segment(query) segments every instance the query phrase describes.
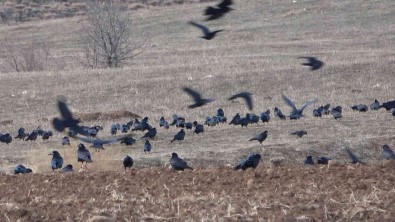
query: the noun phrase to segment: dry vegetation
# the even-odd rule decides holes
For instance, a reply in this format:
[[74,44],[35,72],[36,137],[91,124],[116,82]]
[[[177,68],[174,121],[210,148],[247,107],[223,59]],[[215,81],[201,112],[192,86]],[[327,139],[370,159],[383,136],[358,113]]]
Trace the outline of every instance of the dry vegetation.
[[[117,144],[108,146],[105,151],[93,154],[93,161],[88,171],[120,170],[120,161],[127,153],[135,159],[137,168],[165,165],[174,150],[196,167],[233,165],[250,152],[262,152],[265,164],[256,173],[261,176],[250,190],[245,185],[254,172],[249,172],[245,175],[225,169],[212,170],[221,180],[210,174],[199,187],[190,184],[195,174],[169,174],[167,169],[132,171],[142,182],[135,181],[132,177],[109,173],[76,174],[64,176],[56,175],[29,175],[27,182],[50,181],[44,186],[57,191],[51,183],[84,183],[83,188],[92,187],[93,181],[103,179],[103,185],[116,178],[138,187],[153,183],[151,174],[165,175],[164,182],[148,188],[137,189],[125,196],[129,188],[122,188],[122,201],[115,188],[115,199],[109,200],[117,210],[93,204],[78,217],[68,217],[83,220],[95,214],[107,212],[116,217],[126,204],[148,207],[120,219],[127,221],[134,217],[161,219],[175,217],[180,219],[191,212],[198,211],[196,217],[214,220],[228,216],[236,220],[245,215],[252,219],[279,220],[337,220],[344,217],[353,220],[379,220],[393,212],[394,191],[391,185],[394,179],[388,172],[393,166],[382,167],[381,146],[386,143],[395,148],[395,131],[394,118],[384,111],[361,113],[353,112],[349,106],[359,103],[369,104],[376,98],[380,101],[394,100],[395,40],[393,1],[291,1],[239,1],[235,5],[236,10],[221,20],[206,23],[213,29],[226,28],[215,40],[207,41],[197,38],[202,33],[186,24],[188,20],[203,21],[201,14],[207,3],[143,9],[132,13],[135,40],[148,39],[146,50],[124,68],[107,70],[84,70],[80,63],[80,45],[77,34],[82,26],[83,17],[41,21],[0,27],[0,40],[12,38],[22,44],[35,40],[44,40],[51,46],[53,54],[65,64],[65,71],[22,73],[0,73],[1,116],[1,133],[9,132],[15,135],[18,128],[24,126],[29,132],[40,125],[44,129],[51,129],[50,119],[58,114],[54,103],[60,94],[68,97],[70,109],[78,113],[107,113],[126,110],[141,116],[149,116],[151,124],[158,126],[159,117],[164,116],[169,120],[174,113],[202,122],[206,116],[214,115],[217,108],[222,107],[229,119],[238,112],[244,114],[248,111],[243,103],[231,103],[225,99],[234,92],[248,90],[254,94],[255,114],[277,106],[287,113],[289,109],[282,101],[280,95],[285,94],[301,105],[306,99],[318,98],[316,106],[326,103],[344,106],[344,118],[337,122],[328,116],[318,120],[311,116],[311,107],[306,110],[307,116],[297,121],[282,121],[273,118],[269,124],[260,124],[243,129],[227,125],[207,129],[204,135],[197,136],[188,131],[184,142],[169,144],[177,129],[159,130],[157,138],[153,141],[153,152],[149,155],[142,153],[143,141],[139,140],[132,148]],[[8,173],[17,164],[22,163],[41,173],[50,173],[48,152],[57,149],[68,163],[73,163],[78,168],[75,157],[77,140],[71,147],[61,147],[60,139],[64,135],[56,134],[48,142],[13,141],[10,145],[0,144],[0,170]],[[355,174],[343,165],[327,174],[318,168],[268,168],[271,159],[284,159],[286,164],[299,165],[307,155],[332,157],[341,162],[348,161],[344,150],[348,146],[363,160],[373,165],[356,170],[367,176],[348,178]],[[186,108],[191,99],[181,91],[181,86],[190,86],[215,99],[214,103],[198,109],[190,110]],[[312,72],[301,66],[298,56],[317,56],[326,63],[322,69]],[[0,202],[2,209],[23,209],[30,201],[40,202],[40,195],[20,203],[10,197]],[[83,123],[87,125],[102,124],[106,130],[98,136],[108,137],[111,124],[115,122],[126,123],[129,118],[111,120],[105,119]],[[174,205],[162,206],[169,212],[152,213],[151,203],[163,203],[181,191],[181,200],[168,203]],[[264,130],[269,130],[269,136],[262,146],[247,141],[251,136]],[[300,139],[290,136],[290,132],[300,129],[308,130],[308,135]],[[182,185],[168,194],[163,184],[177,184],[178,179]],[[73,190],[66,189],[71,206],[78,203]],[[309,184],[315,191],[303,190],[308,182],[304,177],[318,178]],[[223,189],[229,175],[229,182],[241,188]],[[20,177],[4,176],[1,183],[6,187],[6,180],[15,180]],[[347,186],[358,186],[359,182],[366,185],[357,192]],[[206,189],[214,183],[219,186],[211,193]],[[284,195],[291,204],[275,199]],[[96,201],[87,198],[79,204],[89,204]],[[305,198],[294,212],[295,206],[301,200],[296,197]],[[103,193],[108,199],[111,189]],[[296,213],[310,210],[318,213]],[[281,176],[276,177],[268,176],[270,172]],[[0,68],[4,70],[4,61],[0,61]],[[337,213],[331,216],[333,205]],[[296,192],[292,185],[302,188]],[[284,192],[274,193],[276,187]],[[251,207],[258,202],[259,208]],[[295,217],[286,217],[291,212]],[[320,207],[309,208],[311,204]],[[302,192],[314,192],[308,195]]]

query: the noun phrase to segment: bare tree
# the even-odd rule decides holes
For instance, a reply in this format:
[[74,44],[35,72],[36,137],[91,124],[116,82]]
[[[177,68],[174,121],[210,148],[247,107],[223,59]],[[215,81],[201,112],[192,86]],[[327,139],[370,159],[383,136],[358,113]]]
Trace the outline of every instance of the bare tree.
[[142,45],[138,45],[132,42],[131,33],[131,23],[129,15],[126,9],[124,11],[118,4],[111,0],[105,1],[91,1],[88,5],[87,20],[82,31],[83,35],[83,49],[87,64],[92,68],[109,67],[107,68],[118,67],[137,54],[134,53],[142,48]]
[[50,52],[50,48],[43,42],[33,41],[27,44],[23,45],[18,44],[13,42],[9,40],[3,40],[0,45],[0,55],[4,60],[7,65],[13,70],[17,72],[22,72],[39,71],[48,70],[52,64],[53,65],[54,61],[53,57]]

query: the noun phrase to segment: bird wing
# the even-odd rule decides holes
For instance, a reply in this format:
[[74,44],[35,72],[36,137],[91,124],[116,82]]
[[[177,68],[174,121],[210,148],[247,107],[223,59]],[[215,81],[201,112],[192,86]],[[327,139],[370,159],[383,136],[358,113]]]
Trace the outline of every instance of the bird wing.
[[220,8],[225,8],[231,5],[232,5],[232,0],[224,0],[219,4],[216,6]]
[[251,110],[253,109],[252,94],[248,92],[242,92],[237,94],[236,94],[230,97],[228,100],[232,100],[238,98],[243,98],[245,101],[249,109]]
[[345,149],[348,155],[354,164],[355,163],[361,162],[359,159],[350,149],[349,149],[347,148]]
[[62,119],[68,120],[72,120],[73,118],[72,114],[67,105],[64,99],[58,101],[58,107],[62,117],[64,118]]
[[308,101],[301,107],[303,108],[299,109],[303,112],[304,109],[308,106],[316,102],[316,99],[313,99]]
[[217,9],[213,7],[209,6],[210,7],[207,7],[204,13],[204,15],[212,15],[216,13],[217,13],[218,9]]
[[292,101],[287,97],[284,95],[282,95],[282,98],[287,105],[291,107],[293,111],[291,112],[296,112],[297,110],[297,109],[293,101]]
[[193,97],[194,100],[197,101],[201,100],[201,95],[196,91],[195,91],[190,88],[184,87],[183,90],[188,93],[191,97]]
[[211,33],[209,29],[205,26],[192,21],[190,21],[189,24],[190,24],[200,29],[201,29],[204,34],[205,35],[209,35]]

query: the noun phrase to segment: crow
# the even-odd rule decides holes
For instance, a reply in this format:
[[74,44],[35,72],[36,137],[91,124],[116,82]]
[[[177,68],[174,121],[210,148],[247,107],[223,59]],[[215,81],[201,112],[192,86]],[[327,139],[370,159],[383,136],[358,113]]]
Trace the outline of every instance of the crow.
[[237,113],[233,118],[231,122],[228,124],[239,125],[239,122],[240,118],[241,118],[239,113]]
[[275,115],[281,119],[284,120],[286,119],[286,117],[278,107],[275,107],[274,110]]
[[314,57],[297,57],[303,59],[308,59],[308,62],[306,63],[302,63],[302,65],[306,66],[310,66],[310,70],[313,71],[320,69],[324,64],[325,63],[319,60]]
[[317,161],[317,164],[327,165],[331,159],[331,158],[324,157],[320,157]]
[[163,118],[165,117],[161,117],[160,120],[159,126],[162,127],[166,128],[164,129],[169,129],[169,123]]
[[301,109],[297,109],[294,102],[289,99],[289,98],[284,95],[282,95],[282,98],[286,104],[292,108],[292,110],[289,116],[291,120],[294,119],[298,119],[303,116],[303,110],[309,105],[315,102],[316,101],[315,99],[313,100],[308,101],[303,105]]
[[340,118],[342,118],[342,108],[341,106],[337,106],[334,108],[332,108],[330,112],[335,119],[336,120]]
[[47,155],[51,155],[53,156],[51,162],[51,167],[53,171],[56,169],[61,169],[63,164],[63,159],[60,154],[59,152],[55,151],[54,151],[51,153]]
[[27,141],[35,141],[37,139],[38,135],[38,134],[37,130],[33,130],[31,134],[24,140]]
[[265,141],[268,135],[268,131],[267,130],[257,135],[250,139],[248,140],[250,141],[257,140],[261,145],[263,141]]
[[368,106],[363,104],[357,104],[359,105],[355,105],[351,107],[354,111],[365,112],[369,111],[368,110]]
[[172,156],[170,160],[170,163],[172,167],[173,171],[185,171],[183,170],[187,169],[193,170],[193,168],[188,165],[186,161],[178,157],[177,153],[172,153]]
[[91,143],[92,145],[90,146],[96,149],[96,151],[104,150],[103,144],[109,144],[114,143],[118,141],[120,141],[126,137],[127,136],[124,136],[116,138],[112,138],[105,140],[104,140],[97,138],[94,139],[90,138],[83,137],[77,136],[78,139],[82,141],[87,143]]
[[233,169],[236,170],[240,170],[238,169],[246,170],[247,168],[251,168],[255,169],[259,164],[260,161],[262,161],[261,159],[261,155],[259,154],[250,154],[245,160],[241,161],[242,162]]
[[394,108],[395,108],[395,100],[391,100],[393,101],[389,101],[384,103],[380,106],[378,107],[380,108],[384,108],[388,111]]
[[237,94],[236,94],[232,96],[229,98],[228,99],[229,101],[233,100],[237,98],[243,98],[245,100],[246,104],[250,111],[251,110],[253,109],[252,94],[249,92],[242,92]]
[[204,13],[204,15],[208,15],[209,17],[205,20],[207,21],[214,20],[220,18],[230,11],[235,10],[231,8],[228,6],[232,5],[232,0],[224,0],[219,4],[218,3],[217,7],[207,7]]
[[24,140],[26,136],[28,136],[28,134],[26,132],[25,128],[22,128],[22,127],[18,129],[18,135],[15,137],[13,138],[18,138]]
[[42,135],[42,140],[48,140],[50,136],[51,138],[53,135],[52,131],[45,131]]
[[373,110],[378,110],[380,108],[380,104],[377,100],[376,98],[373,103],[370,105],[370,109]]
[[305,165],[314,165],[313,157],[311,156],[307,156],[305,161],[304,162]]
[[147,133],[145,133],[145,135],[141,138],[148,138],[152,139],[156,136],[157,132],[156,128],[151,128],[153,129],[149,129]]
[[125,137],[121,140],[121,144],[129,145],[129,146],[133,145],[136,141],[133,137],[129,136]]
[[188,23],[198,28],[203,32],[203,36],[199,37],[207,40],[209,40],[213,39],[216,35],[218,33],[224,31],[221,29],[222,30],[210,31],[208,27],[205,26],[192,21],[191,21]]
[[32,173],[32,170],[30,168],[26,168],[26,167],[22,165],[18,165],[18,167],[17,165],[14,171],[14,174],[23,174]]
[[62,145],[70,145],[70,141],[69,137],[66,136],[62,138]]
[[307,132],[303,130],[299,130],[299,131],[292,132],[291,135],[295,135],[301,138],[302,137],[305,135],[307,135]]
[[6,143],[7,144],[11,143],[13,139],[11,135],[8,133],[7,133],[3,135],[1,133],[0,136],[0,142]]
[[61,171],[63,173],[69,173],[74,172],[73,166],[70,164],[66,165]]
[[144,153],[148,152],[149,153],[150,153],[152,146],[148,140],[147,139],[144,145]]
[[202,124],[198,124],[197,121],[194,121],[193,124],[195,128],[194,133],[199,134],[204,132],[204,126]]
[[133,159],[129,156],[128,155],[124,158],[123,163],[123,165],[125,169],[125,172],[128,167],[130,171],[130,169],[134,164],[134,163]]
[[385,145],[384,144],[382,153],[384,157],[384,158],[388,160],[389,159],[395,159],[395,154],[393,150],[387,145]]
[[184,87],[183,90],[187,93],[193,98],[194,102],[194,104],[188,106],[188,108],[192,109],[195,108],[202,106],[206,104],[215,101],[212,99],[208,99],[202,98],[202,96],[197,91],[193,90],[190,88]]
[[88,149],[81,143],[78,145],[77,156],[77,161],[82,163],[81,168],[83,167],[83,163],[85,162],[87,166],[87,163],[92,163],[93,161],[91,159],[91,155]]
[[262,112],[260,115],[260,118],[262,122],[263,123],[267,122],[267,124],[270,120],[270,111],[269,108],[266,112]]
[[183,141],[185,137],[185,133],[184,129],[181,129],[174,137],[172,141],[171,139],[171,143],[175,141],[176,140],[181,141],[182,139]]

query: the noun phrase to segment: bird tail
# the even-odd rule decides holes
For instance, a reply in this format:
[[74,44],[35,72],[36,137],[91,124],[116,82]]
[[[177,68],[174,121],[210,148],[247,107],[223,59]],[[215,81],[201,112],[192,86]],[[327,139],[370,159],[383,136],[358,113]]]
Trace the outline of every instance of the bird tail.
[[248,140],[251,141],[255,140],[255,138],[251,138],[251,139]]
[[238,165],[233,169],[236,170],[242,169],[242,167],[240,163],[239,165]]
[[187,166],[186,169],[194,170],[195,169],[189,166]]
[[171,143],[175,141],[175,139],[174,139],[170,141],[172,142]]

